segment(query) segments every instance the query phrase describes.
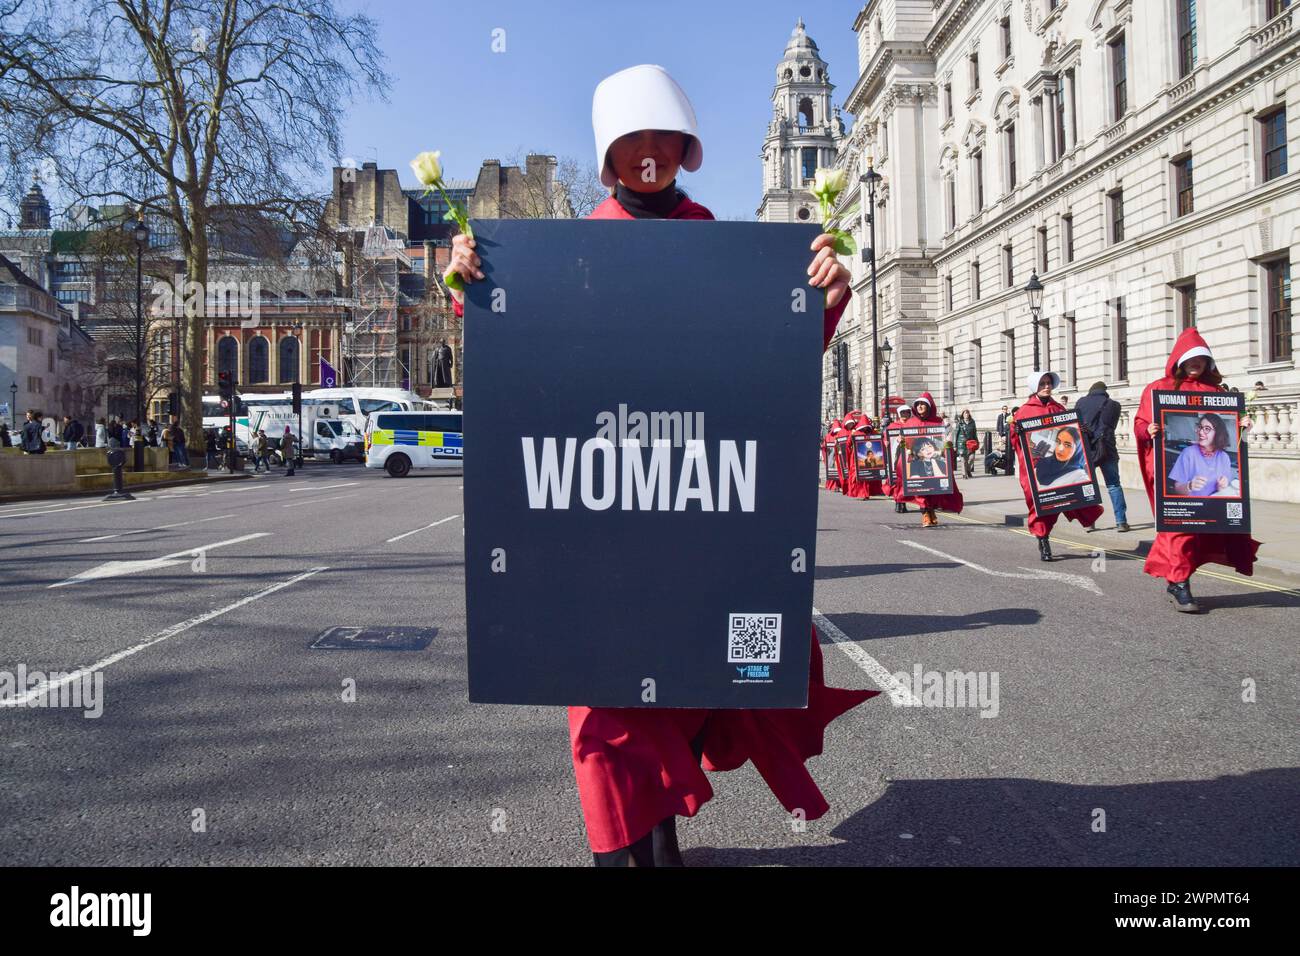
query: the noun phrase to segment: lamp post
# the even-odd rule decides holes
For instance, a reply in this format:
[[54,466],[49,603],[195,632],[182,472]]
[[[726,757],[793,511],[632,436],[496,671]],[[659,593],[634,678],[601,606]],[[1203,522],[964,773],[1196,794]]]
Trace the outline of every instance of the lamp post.
[[[870,269],[871,293],[872,353],[873,378],[879,362],[877,300],[877,270],[875,246],[875,218],[874,214],[876,189],[882,177],[874,169],[872,156],[867,154],[867,172],[860,177],[860,181],[866,186],[868,195],[867,202],[862,204],[863,215],[869,231],[868,246],[862,250],[862,261],[869,263]],[[878,400],[879,390],[875,388],[873,382],[873,417],[879,421],[880,409]]]
[[1040,358],[1040,336],[1039,332],[1043,293],[1044,288],[1035,271],[1024,290],[1026,294],[1031,314],[1031,320],[1033,327],[1033,340],[1034,372],[1041,371]]
[[[892,353],[892,348],[887,337],[879,351],[884,365],[884,387],[886,412],[888,412],[888,387],[890,360]],[[877,403],[877,416],[878,427],[882,428],[889,423],[887,421],[881,426],[878,410],[880,405]],[[878,402],[879,396],[876,396]]]
[[11,386],[11,415],[13,428],[16,433],[17,428],[16,407],[16,396],[18,389],[16,381]]
[[134,455],[132,468],[137,472],[143,471],[144,447],[142,439],[144,429],[143,402],[144,379],[143,370],[144,331],[142,313],[142,259],[149,237],[149,230],[143,219],[138,218],[124,227],[136,244],[137,249],[136,264],[136,308],[134,417],[137,425],[137,439],[133,444]]

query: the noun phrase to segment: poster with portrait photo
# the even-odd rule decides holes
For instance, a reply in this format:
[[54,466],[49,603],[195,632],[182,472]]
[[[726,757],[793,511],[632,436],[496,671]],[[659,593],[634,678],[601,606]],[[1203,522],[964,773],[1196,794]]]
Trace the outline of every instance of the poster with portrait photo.
[[1159,427],[1154,446],[1156,530],[1181,533],[1250,533],[1250,518],[1247,444],[1242,440],[1240,424],[1245,414],[1245,396],[1240,393],[1172,391],[1152,391],[1153,418]]
[[885,432],[888,454],[886,461],[886,477],[892,484],[901,474],[900,454],[902,453],[902,438],[897,428],[891,428]]
[[1099,492],[1076,410],[1020,420],[1017,424],[1017,435],[1025,461],[1035,509],[1039,515],[1056,514],[1094,505],[1099,502]]
[[835,460],[838,477],[842,484],[846,484],[849,476],[849,435],[843,432],[835,438]]
[[878,433],[854,434],[854,460],[857,478],[861,481],[884,480],[887,474],[883,437]]
[[910,496],[941,495],[951,494],[954,469],[954,458],[950,449],[945,448],[946,425],[905,426],[896,430],[903,441],[899,461],[903,469],[904,494]]

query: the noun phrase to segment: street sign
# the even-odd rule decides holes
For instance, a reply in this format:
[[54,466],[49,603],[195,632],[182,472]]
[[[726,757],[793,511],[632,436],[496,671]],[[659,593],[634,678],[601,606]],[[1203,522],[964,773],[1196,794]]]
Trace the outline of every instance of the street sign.
[[816,530],[816,464],[796,448],[818,425],[824,296],[806,283],[814,226],[720,222],[475,221],[473,225],[486,279],[468,286],[465,321],[466,434],[480,436],[464,456],[469,699],[479,702],[647,707],[785,708],[806,706]]

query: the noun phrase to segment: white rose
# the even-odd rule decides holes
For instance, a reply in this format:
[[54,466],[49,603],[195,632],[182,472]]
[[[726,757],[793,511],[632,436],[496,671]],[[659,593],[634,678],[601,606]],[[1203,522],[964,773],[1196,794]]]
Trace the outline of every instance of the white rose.
[[815,195],[826,196],[832,199],[844,190],[847,183],[847,173],[843,170],[838,170],[823,168],[817,168],[815,175],[812,191]]
[[426,151],[418,154],[416,158],[411,161],[410,165],[420,183],[426,186],[432,186],[441,181],[442,177],[442,170],[440,162],[440,151]]

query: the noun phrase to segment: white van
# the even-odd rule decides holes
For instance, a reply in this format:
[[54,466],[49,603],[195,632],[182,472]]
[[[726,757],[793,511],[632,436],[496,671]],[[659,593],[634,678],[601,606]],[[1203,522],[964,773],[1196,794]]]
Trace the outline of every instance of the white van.
[[459,468],[463,465],[462,413],[458,411],[427,412],[423,411],[393,411],[370,414],[365,434],[365,463],[367,468],[384,468],[391,477],[404,477],[414,468],[436,469]]

